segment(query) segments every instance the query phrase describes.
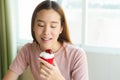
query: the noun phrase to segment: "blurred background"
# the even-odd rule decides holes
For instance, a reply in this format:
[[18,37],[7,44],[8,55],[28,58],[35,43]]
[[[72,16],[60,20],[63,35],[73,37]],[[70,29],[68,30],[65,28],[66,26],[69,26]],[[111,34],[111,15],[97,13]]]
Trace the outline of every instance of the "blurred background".
[[[120,80],[120,36],[119,38],[120,30],[120,0],[53,0],[58,2],[63,8],[64,9],[68,24],[70,32],[70,36],[71,36],[73,44],[77,46],[82,47],[86,52],[88,60],[89,76],[90,80]],[[8,70],[9,66],[15,57],[20,47],[29,42],[32,42],[31,31],[31,17],[34,9],[42,0],[0,0],[0,80],[2,80],[2,78],[6,72]],[[32,76],[31,73],[28,68],[23,75],[20,76],[20,80],[27,80],[28,76],[30,76],[28,80],[32,80]]]

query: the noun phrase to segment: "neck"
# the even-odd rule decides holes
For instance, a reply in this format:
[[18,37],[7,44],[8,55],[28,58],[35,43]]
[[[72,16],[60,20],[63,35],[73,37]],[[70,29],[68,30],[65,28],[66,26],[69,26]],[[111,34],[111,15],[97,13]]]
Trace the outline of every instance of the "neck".
[[[56,52],[61,48],[62,44],[63,43],[58,42],[54,44],[53,45],[53,46],[47,49],[51,49],[54,53]],[[40,43],[39,46],[40,51],[43,51],[41,52],[45,51],[45,49],[41,47],[40,48]]]
[[56,52],[61,48],[62,44],[59,42],[52,48],[54,49],[52,49],[54,53]]

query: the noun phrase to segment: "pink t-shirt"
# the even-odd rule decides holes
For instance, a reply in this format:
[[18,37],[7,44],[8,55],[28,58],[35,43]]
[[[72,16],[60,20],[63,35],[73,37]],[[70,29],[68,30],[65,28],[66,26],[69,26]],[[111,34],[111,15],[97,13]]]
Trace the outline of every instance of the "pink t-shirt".
[[[86,55],[83,49],[76,47],[68,43],[64,42],[62,47],[55,53],[55,59],[58,66],[60,70],[62,75],[64,76],[65,80],[88,80],[88,68]],[[33,43],[29,43],[22,47],[12,64],[10,66],[10,70],[11,70],[18,74],[19,75],[23,73],[28,66],[30,66],[30,68],[34,78],[34,80],[42,80],[39,75],[39,68],[40,64],[38,63],[40,63],[38,59],[40,52],[41,52],[38,45],[34,42]]]

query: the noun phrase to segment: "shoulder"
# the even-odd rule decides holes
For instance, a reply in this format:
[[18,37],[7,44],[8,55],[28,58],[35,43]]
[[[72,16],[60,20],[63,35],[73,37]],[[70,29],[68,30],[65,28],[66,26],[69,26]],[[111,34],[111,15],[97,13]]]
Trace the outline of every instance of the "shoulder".
[[[66,52],[67,58],[71,64],[72,66],[71,67],[75,66],[73,65],[79,65],[83,63],[84,62],[86,62],[87,58],[86,51],[85,53],[84,49],[79,46],[73,45],[74,44],[64,43],[64,48]],[[76,63],[77,63],[78,64],[76,64]]]
[[73,44],[72,44],[65,42],[64,41],[63,46],[67,52],[82,53],[85,53],[84,49],[80,47]]
[[86,57],[86,53],[83,48],[80,47],[75,45],[71,44],[65,42],[63,45],[67,59],[70,59],[71,61],[72,62],[78,60],[87,58]]
[[32,43],[27,43],[22,46],[21,48],[28,49],[30,49],[38,46],[37,45],[35,42],[30,42]]
[[29,43],[27,43],[20,47],[19,46],[18,52],[22,52],[27,54],[28,53],[33,52],[31,51],[36,51],[38,46],[37,43],[33,42]]
[[35,45],[35,42],[33,42],[29,43],[31,42],[25,44],[22,46],[26,48],[31,47]]

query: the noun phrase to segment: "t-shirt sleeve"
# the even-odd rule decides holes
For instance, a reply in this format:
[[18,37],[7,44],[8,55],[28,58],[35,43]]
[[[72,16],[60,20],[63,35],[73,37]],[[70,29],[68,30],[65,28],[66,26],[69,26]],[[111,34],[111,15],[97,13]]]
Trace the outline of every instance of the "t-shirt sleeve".
[[75,54],[74,59],[73,57],[73,61],[72,64],[73,62],[72,71],[72,76],[73,80],[89,80],[88,77],[88,66],[86,54],[84,50],[83,49],[79,49]]
[[27,48],[28,46],[27,45],[23,47],[22,47],[20,51],[18,53],[12,64],[10,65],[9,69],[19,75],[23,73],[27,67],[28,65],[28,55],[29,57]]

